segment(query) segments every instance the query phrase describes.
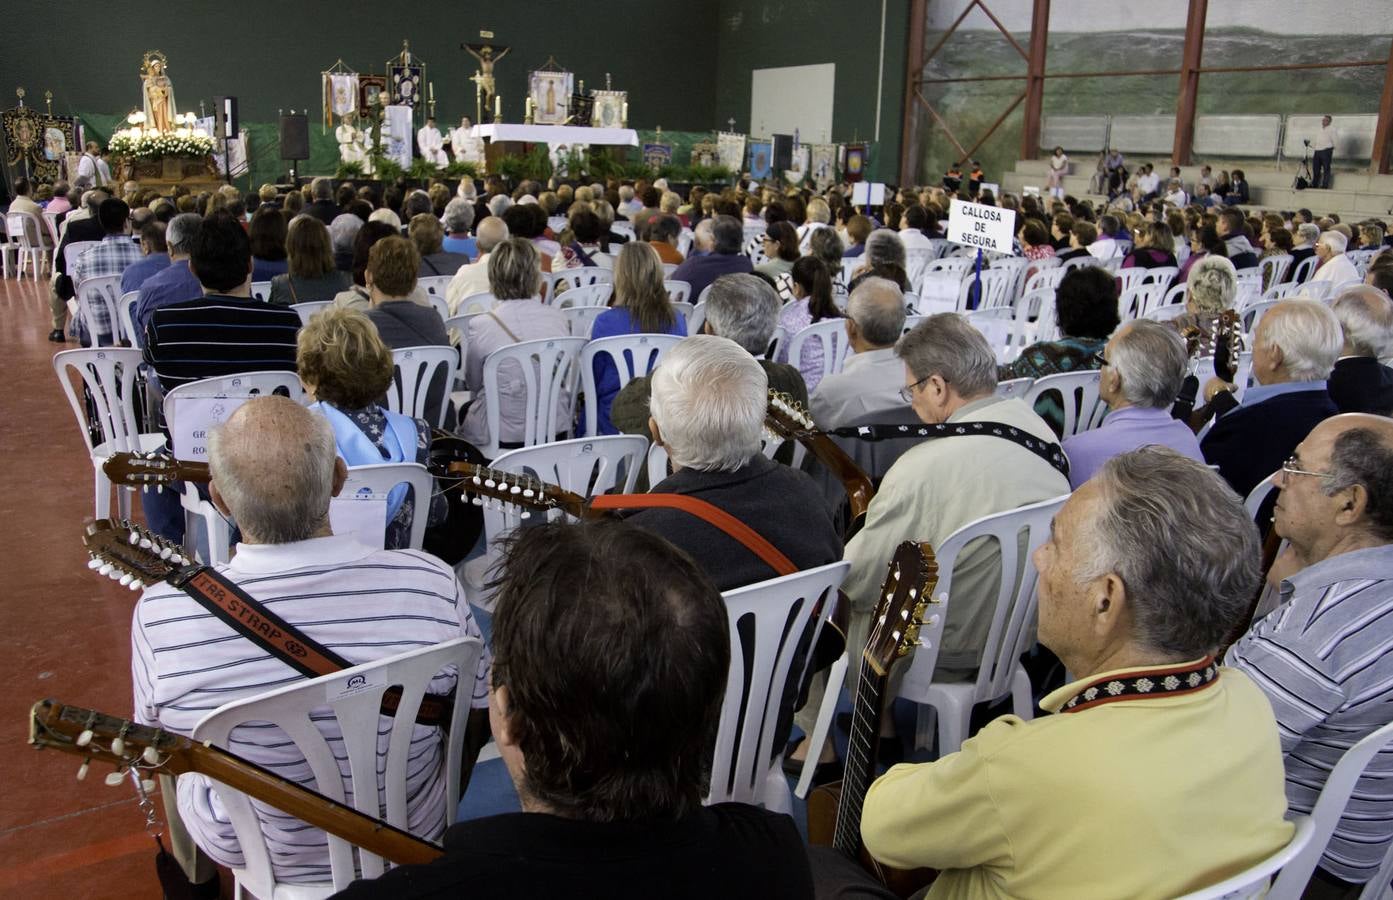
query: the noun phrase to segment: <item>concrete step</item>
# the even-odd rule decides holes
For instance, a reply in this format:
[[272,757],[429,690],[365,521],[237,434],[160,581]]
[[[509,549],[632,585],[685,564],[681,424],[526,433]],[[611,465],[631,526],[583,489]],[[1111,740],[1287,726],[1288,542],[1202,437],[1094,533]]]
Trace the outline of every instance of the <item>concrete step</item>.
[[[1379,175],[1366,172],[1337,170],[1332,176],[1332,190],[1339,191],[1393,195],[1393,175]],[[1251,187],[1271,187],[1289,190],[1298,168],[1298,163],[1288,161],[1281,169],[1271,165],[1259,166],[1235,166],[1242,169]],[[1048,159],[1018,160],[1012,170],[1018,174],[1038,177],[1043,182],[1049,171]],[[1070,160],[1070,175],[1084,176],[1085,184],[1095,170],[1096,158],[1081,159],[1076,157]],[[1187,188],[1191,189],[1201,176],[1201,165],[1181,167],[1181,176]],[[1163,179],[1169,175],[1169,160],[1150,160],[1138,158],[1129,160],[1129,169],[1145,162],[1152,162]],[[1210,165],[1215,174],[1221,170],[1232,171],[1233,166]]]

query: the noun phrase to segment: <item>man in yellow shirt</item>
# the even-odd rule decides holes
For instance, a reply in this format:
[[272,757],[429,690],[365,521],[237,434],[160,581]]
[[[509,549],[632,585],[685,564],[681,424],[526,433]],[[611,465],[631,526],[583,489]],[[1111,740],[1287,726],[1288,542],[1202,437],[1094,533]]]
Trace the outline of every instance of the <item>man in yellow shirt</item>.
[[1212,655],[1256,590],[1259,579],[1257,531],[1239,501],[1214,472],[1170,449],[1151,446],[1113,458],[1064,505],[1052,524],[1050,540],[1037,551],[1040,638],[1079,679],[1047,696],[1041,706],[1053,715],[1027,722],[1009,714],[992,722],[956,752],[930,764],[896,766],[872,785],[863,810],[862,835],[872,856],[894,867],[939,869],[929,898],[1173,898],[1232,876],[1271,855],[1290,840],[1280,745],[1270,703],[1244,673],[1219,666]]

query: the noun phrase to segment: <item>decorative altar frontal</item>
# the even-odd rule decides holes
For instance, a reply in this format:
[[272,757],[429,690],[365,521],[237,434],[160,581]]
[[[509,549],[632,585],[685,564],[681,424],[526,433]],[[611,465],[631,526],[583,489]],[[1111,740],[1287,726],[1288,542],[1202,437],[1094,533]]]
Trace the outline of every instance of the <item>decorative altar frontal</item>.
[[474,126],[470,131],[470,137],[485,138],[495,142],[515,142],[545,144],[551,146],[581,144],[605,146],[639,146],[638,134],[634,129],[588,127],[556,125],[490,124]]

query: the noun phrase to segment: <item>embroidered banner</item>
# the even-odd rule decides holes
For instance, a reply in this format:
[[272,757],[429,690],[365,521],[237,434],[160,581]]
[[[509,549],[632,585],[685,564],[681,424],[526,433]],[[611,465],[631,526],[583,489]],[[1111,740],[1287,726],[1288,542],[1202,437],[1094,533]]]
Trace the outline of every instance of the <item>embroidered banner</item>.
[[743,134],[720,132],[717,138],[718,155],[720,164],[734,173],[739,174],[742,170],[745,157],[745,150],[746,136]]

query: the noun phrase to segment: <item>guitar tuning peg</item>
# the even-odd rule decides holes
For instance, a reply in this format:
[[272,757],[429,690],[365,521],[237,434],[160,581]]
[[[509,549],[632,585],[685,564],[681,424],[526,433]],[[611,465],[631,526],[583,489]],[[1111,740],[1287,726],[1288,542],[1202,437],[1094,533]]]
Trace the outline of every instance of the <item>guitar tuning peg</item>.
[[142,790],[146,793],[152,793],[155,789],[156,785],[154,779],[142,779],[141,784]]
[[471,497],[471,504],[477,507],[481,507],[485,504],[483,500],[479,495],[475,495]]
[[524,498],[533,498],[536,494],[532,487],[528,486],[523,489],[522,494]]
[[123,774],[119,771],[113,771],[115,772],[108,773],[105,778],[105,785],[113,787],[119,786],[124,782],[125,778]]
[[144,583],[138,579],[134,579],[127,585],[133,592],[143,589]]
[[173,552],[171,548],[167,546],[161,548],[159,555],[162,560],[168,560]]
[[164,487],[163,483],[159,483],[161,484],[156,485],[156,489],[157,493],[163,493]]
[[84,747],[90,744],[94,736],[93,731],[89,728],[81,732],[75,742],[76,746],[80,747]]
[[103,563],[97,571],[104,576],[110,576],[114,569],[114,567],[109,563]]
[[129,585],[133,578],[132,574],[126,573],[122,573],[119,579],[116,579],[120,585],[124,586]]
[[97,570],[101,568],[103,564],[101,560],[93,556],[87,563],[88,568],[92,570]]
[[484,487],[489,488],[496,488],[496,483],[492,477],[487,477],[483,483]]
[[520,509],[520,519],[525,520],[529,519],[531,516],[531,511],[524,509]]
[[111,752],[118,757],[124,756],[125,745],[124,740],[120,737],[113,739],[111,746]]
[[159,761],[159,754],[157,750],[154,746],[147,746],[141,755],[144,762],[150,765],[157,765]]
[[154,546],[153,542],[147,538],[142,538],[139,545],[143,549],[152,549]]
[[134,545],[138,544],[140,540],[140,536],[138,532],[133,529],[129,532],[128,539],[128,543]]
[[84,781],[89,771],[90,757],[80,765],[76,777],[79,781]]
[[522,493],[522,488],[516,484],[511,485],[510,494],[517,495]]

